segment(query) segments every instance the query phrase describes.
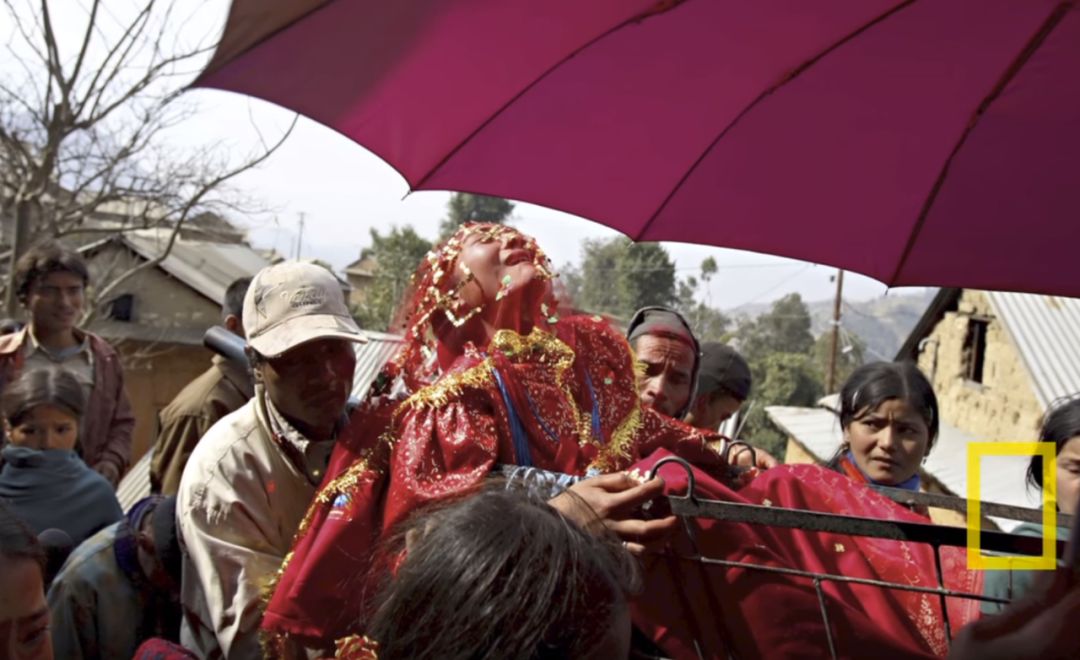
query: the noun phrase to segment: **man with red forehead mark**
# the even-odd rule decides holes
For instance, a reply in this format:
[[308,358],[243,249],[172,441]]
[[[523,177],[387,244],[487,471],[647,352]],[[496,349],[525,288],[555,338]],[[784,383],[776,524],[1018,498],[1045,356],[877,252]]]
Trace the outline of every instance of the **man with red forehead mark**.
[[[598,525],[618,535],[630,551],[643,556],[646,593],[633,604],[635,624],[670,657],[691,657],[696,643],[721,657],[729,650],[719,631],[728,627],[736,655],[774,657],[772,651],[815,657],[826,650],[818,599],[811,586],[766,573],[730,580],[724,568],[682,576],[676,559],[643,555],[647,547],[684,541],[672,516],[647,519],[640,506],[662,494],[665,484],[660,479],[644,482],[627,470],[646,471],[662,456],[676,454],[699,468],[698,483],[710,497],[749,504],[726,484],[730,469],[709,445],[713,437],[642,405],[631,351],[624,337],[597,317],[559,318],[551,290],[548,261],[532,239],[502,225],[466,224],[422,261],[405,302],[404,345],[339,436],[328,470],[271,590],[263,620],[266,657],[281,657],[291,640],[327,652],[338,641],[364,632],[372,598],[401,558],[379,553],[389,532],[422,507],[477,489],[494,472],[522,478],[534,488],[551,487],[551,496],[569,485],[596,513],[576,511],[573,498],[553,497],[551,504],[588,528]],[[759,553],[766,563],[796,564],[800,549],[820,551],[820,538],[815,545],[742,526],[712,527],[703,541],[714,557],[744,559]],[[916,642],[877,634],[883,623],[872,623],[857,607],[836,603],[841,638],[872,643],[886,652],[915,649],[914,657],[928,656]],[[771,484],[799,500],[802,474]],[[716,620],[698,621],[691,615],[717,603]],[[843,476],[823,470],[834,483]],[[806,505],[820,504],[811,492]]]

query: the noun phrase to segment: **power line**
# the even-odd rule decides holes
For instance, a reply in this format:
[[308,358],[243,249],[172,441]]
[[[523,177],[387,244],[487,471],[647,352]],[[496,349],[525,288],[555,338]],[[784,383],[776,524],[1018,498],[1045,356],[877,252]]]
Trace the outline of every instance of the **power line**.
[[802,268],[781,280],[772,286],[758,294],[753,298],[736,306],[736,307],[746,305],[754,304],[770,294],[791,280],[800,275],[816,264],[805,264]]

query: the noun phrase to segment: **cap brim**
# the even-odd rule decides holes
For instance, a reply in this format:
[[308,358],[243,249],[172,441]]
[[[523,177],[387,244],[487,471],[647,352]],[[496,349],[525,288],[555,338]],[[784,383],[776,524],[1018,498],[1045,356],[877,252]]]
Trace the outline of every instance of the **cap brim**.
[[333,315],[308,315],[290,319],[274,327],[257,337],[248,339],[249,345],[260,354],[266,357],[276,357],[292,349],[309,342],[324,339],[340,339],[357,343],[367,343],[368,339],[352,319]]

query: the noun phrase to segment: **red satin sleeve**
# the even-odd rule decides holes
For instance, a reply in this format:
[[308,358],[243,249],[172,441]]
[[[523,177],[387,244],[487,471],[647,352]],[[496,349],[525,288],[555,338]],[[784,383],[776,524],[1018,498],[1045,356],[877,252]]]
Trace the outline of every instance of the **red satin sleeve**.
[[489,363],[469,360],[438,384],[422,390],[405,401],[367,405],[356,411],[335,449],[325,479],[297,533],[293,551],[287,556],[265,611],[262,625],[273,645],[284,634],[322,642],[346,636],[356,631],[391,559],[380,554],[385,534],[415,511],[431,503],[476,487],[500,458],[499,427],[505,425],[505,413],[491,404],[494,394]]
[[[389,485],[383,524],[384,531],[388,531],[406,519],[411,513],[428,505],[469,491],[479,486],[492,470],[500,455],[499,422],[486,391],[470,391],[438,408],[422,405],[411,410],[403,416],[391,460]],[[509,463],[513,456],[503,456]]]

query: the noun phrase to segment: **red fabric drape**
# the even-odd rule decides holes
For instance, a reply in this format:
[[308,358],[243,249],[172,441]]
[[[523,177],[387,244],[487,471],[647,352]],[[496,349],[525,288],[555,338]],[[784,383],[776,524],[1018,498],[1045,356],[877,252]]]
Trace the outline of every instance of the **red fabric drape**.
[[[552,333],[499,333],[485,354],[470,350],[437,382],[403,402],[371,401],[358,410],[335,451],[327,476],[305,520],[265,612],[264,629],[327,643],[363,630],[363,617],[393,558],[379,557],[380,540],[419,507],[478,486],[497,463],[517,463],[508,409],[494,375],[497,371],[527,436],[532,462],[538,468],[581,475],[591,468],[609,472],[636,466],[645,471],[662,455],[677,454],[698,466],[699,497],[907,520],[923,519],[840,474],[814,467],[786,467],[769,471],[737,493],[717,480],[724,467],[698,431],[639,406],[631,354],[625,340],[600,320],[577,317],[558,322]],[[703,643],[709,657],[723,657],[722,629],[726,631],[739,657],[821,657],[828,654],[816,595],[809,581],[742,569],[729,570],[670,559],[651,560],[645,568],[646,589],[635,605],[635,621],[672,657],[691,657],[694,640]],[[707,556],[934,586],[934,563],[928,548],[895,542],[701,521],[701,547]],[[909,658],[944,654],[944,631],[936,598],[871,588],[827,583],[824,590],[841,653],[864,656],[868,644]],[[974,589],[973,577],[963,570],[963,553],[946,553],[945,571],[951,586]],[[681,493],[682,470],[664,470],[669,489]],[[958,611],[950,620],[958,624],[972,617]],[[676,551],[688,554],[685,538],[676,541]],[[599,410],[599,438],[591,414]]]
[[[699,640],[707,657],[724,657],[722,636],[727,638],[739,658],[828,658],[829,650],[818,597],[810,578],[704,564],[688,558],[697,554],[685,532],[673,544],[673,558],[653,558],[645,563],[645,593],[634,602],[634,622],[674,658],[695,657],[691,640]],[[882,580],[912,586],[937,587],[933,549],[921,544],[749,524],[696,519],[698,552],[704,557],[823,573]],[[841,657],[921,658],[946,655],[947,643],[939,596],[871,586],[822,581],[822,587],[837,651]],[[737,503],[784,507],[900,521],[923,522],[929,521],[840,473],[816,466],[793,465],[770,469],[736,493],[701,470],[696,470],[696,497]],[[981,574],[967,570],[964,548],[942,548],[945,587],[971,593],[981,593]],[[978,602],[950,597],[946,604],[952,631],[978,617]],[[660,468],[670,494],[684,495],[688,478],[682,467],[669,465]],[[661,450],[635,466],[645,472],[668,453]]]

